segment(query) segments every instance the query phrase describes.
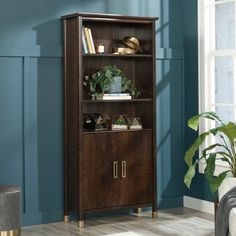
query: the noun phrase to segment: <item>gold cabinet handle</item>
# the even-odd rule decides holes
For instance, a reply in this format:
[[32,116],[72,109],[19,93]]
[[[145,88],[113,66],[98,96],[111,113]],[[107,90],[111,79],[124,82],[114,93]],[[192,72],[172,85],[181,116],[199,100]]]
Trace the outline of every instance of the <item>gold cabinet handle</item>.
[[126,178],[127,176],[127,169],[126,171],[127,167],[126,161],[122,161],[121,165],[122,163],[122,178]]
[[113,161],[113,178],[116,179],[118,178],[118,162],[117,161]]

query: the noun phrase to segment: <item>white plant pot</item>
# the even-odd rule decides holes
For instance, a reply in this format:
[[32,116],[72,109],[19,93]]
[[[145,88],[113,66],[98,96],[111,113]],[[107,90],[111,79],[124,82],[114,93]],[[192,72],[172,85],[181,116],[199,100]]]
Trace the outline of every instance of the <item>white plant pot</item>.
[[116,77],[113,77],[114,82],[111,84],[111,87],[110,92],[113,93],[121,93],[122,91],[122,77],[118,76],[114,76]]
[[[219,202],[225,194],[231,189],[236,186],[236,177],[226,177],[219,187],[218,190],[218,192]],[[236,236],[236,223],[235,225],[236,219],[236,208],[232,208],[230,212],[229,219],[229,236]]]
[[236,186],[236,177],[226,177],[219,187],[218,190],[218,192],[219,202],[223,196],[231,189]]

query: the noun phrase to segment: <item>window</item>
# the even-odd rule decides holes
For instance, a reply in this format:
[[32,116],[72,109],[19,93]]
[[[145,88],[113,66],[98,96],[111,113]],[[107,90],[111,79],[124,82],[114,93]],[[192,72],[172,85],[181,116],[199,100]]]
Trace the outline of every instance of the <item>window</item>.
[[[198,10],[199,42],[199,112],[208,111],[215,111],[225,122],[230,121],[236,121],[236,46],[235,33],[236,19],[235,15],[236,9],[236,0],[198,0]],[[203,132],[209,128],[213,128],[216,124],[213,122],[205,121],[201,123],[200,131]],[[212,142],[213,137],[209,137],[207,141],[208,144]],[[219,166],[227,168],[224,163],[219,163]],[[200,173],[203,169],[200,165]]]

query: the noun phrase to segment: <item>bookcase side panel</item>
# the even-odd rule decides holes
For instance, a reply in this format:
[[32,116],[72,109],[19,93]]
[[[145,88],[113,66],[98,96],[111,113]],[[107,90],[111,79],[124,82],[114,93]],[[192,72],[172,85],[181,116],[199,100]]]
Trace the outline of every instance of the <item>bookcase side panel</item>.
[[78,24],[77,17],[64,20],[64,29],[65,33],[64,42],[65,51],[64,64],[65,75],[64,84],[64,110],[65,114],[64,118],[65,128],[65,183],[67,187],[65,194],[66,203],[69,211],[77,211],[78,207],[78,202],[76,197],[79,193],[78,182],[78,160],[79,152],[78,154],[79,134],[79,122],[78,124],[79,116],[78,104],[79,102],[79,70],[78,65],[79,51]]

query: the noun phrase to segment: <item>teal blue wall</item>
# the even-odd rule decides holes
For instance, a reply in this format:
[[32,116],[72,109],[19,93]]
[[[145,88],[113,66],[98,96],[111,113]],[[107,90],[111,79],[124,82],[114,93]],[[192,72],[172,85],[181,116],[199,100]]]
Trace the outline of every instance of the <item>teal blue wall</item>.
[[[198,113],[198,41],[197,15],[197,0],[183,0],[184,12],[184,37],[185,59],[185,124],[187,124],[187,120],[194,115]],[[213,196],[210,191],[206,180],[202,174],[197,174],[196,178],[194,178],[190,190],[186,188],[185,191],[185,195],[188,196],[205,200],[211,201],[213,200]],[[185,127],[185,150],[190,147],[196,137],[196,133],[186,126]]]
[[51,222],[62,220],[63,216],[63,87],[62,64],[62,32],[60,16],[75,12],[93,12],[114,13],[130,15],[155,16],[160,16],[160,20],[157,24],[156,32],[157,38],[157,124],[158,184],[158,207],[162,208],[182,206],[182,200],[184,189],[182,182],[183,174],[183,167],[182,160],[184,144],[184,93],[184,82],[183,17],[182,0],[122,0],[118,1],[106,0],[52,0],[48,1],[44,0],[39,1],[31,0],[9,0],[1,3],[0,12],[0,106],[1,113],[0,118],[0,184],[16,184],[22,187],[22,201],[23,225]]

